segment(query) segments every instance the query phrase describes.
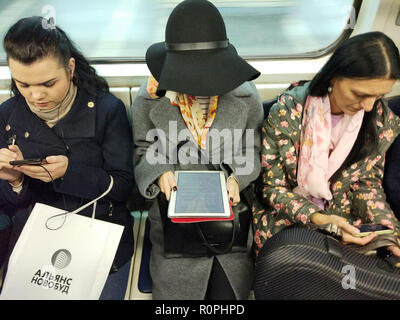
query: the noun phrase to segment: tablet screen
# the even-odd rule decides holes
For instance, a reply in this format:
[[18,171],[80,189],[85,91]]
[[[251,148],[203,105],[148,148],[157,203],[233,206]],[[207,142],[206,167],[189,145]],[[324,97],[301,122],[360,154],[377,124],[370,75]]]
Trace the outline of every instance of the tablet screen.
[[203,173],[195,172],[179,172],[179,177],[177,185],[178,187],[178,191],[176,195],[176,199],[174,211],[178,214],[205,213],[224,213],[224,207],[220,177],[219,172],[207,172]]

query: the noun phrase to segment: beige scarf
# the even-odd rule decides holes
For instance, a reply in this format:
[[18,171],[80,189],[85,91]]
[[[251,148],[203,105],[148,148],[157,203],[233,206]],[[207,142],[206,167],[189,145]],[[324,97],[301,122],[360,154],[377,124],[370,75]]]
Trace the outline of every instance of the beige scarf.
[[45,121],[46,124],[51,128],[55,126],[59,120],[63,118],[70,110],[72,106],[75,99],[77,93],[77,89],[76,84],[75,86],[71,80],[70,86],[66,95],[60,104],[51,109],[47,110],[43,110],[38,108],[34,105],[30,103],[26,100],[27,105],[29,106],[30,110],[40,118]]

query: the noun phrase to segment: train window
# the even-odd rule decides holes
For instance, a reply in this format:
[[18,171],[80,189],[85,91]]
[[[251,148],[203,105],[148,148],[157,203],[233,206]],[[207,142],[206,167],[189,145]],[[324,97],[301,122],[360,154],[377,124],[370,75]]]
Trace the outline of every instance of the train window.
[[[119,60],[132,61],[143,61],[146,49],[154,42],[163,41],[166,22],[170,13],[181,0],[117,0],[113,1],[79,0],[66,1],[62,0],[8,0],[0,2],[0,36],[2,40],[5,33],[12,24],[22,17],[37,15],[55,18],[55,23],[60,25],[71,37],[91,61],[95,62]],[[257,58],[319,55],[338,40],[345,30],[351,28],[354,24],[360,0],[251,0],[211,0],[219,9],[225,21],[229,38],[241,55],[247,58]],[[0,48],[0,62],[5,64],[5,54],[3,48]],[[45,27],[52,27],[51,23],[45,23]]]

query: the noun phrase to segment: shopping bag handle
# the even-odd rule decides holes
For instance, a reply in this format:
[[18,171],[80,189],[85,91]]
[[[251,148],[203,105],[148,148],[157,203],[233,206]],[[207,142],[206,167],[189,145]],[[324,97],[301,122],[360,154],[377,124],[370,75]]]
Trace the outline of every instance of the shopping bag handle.
[[99,200],[108,194],[111,190],[113,186],[113,178],[110,174],[110,178],[111,180],[108,189],[101,195],[95,199],[91,201],[77,209],[69,213],[71,213],[71,214],[75,213],[75,214],[83,210],[89,206],[93,204],[94,204],[93,212],[92,215],[92,219],[96,218],[95,217],[95,209],[97,201]]
[[[78,208],[73,211],[69,212],[67,211],[63,213],[55,215],[51,217],[46,220],[46,228],[50,230],[57,230],[61,228],[64,224],[66,219],[66,216],[70,214],[75,214],[83,210],[93,204],[93,208],[92,219],[95,219],[96,205],[98,200],[99,200],[108,194],[111,190],[113,186],[113,178],[110,174],[110,183],[106,191],[98,197],[95,199]],[[57,228],[51,228],[48,226],[48,222],[52,219],[64,215],[65,217],[63,223]]]

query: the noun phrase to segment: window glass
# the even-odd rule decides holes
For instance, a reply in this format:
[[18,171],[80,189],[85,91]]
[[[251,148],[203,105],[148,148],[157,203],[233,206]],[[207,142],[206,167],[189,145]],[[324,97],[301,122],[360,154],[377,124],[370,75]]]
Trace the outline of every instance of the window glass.
[[[117,0],[109,1],[87,0],[0,0],[0,36],[2,41],[8,28],[20,18],[35,15],[40,15],[45,17],[54,16],[56,24],[60,25],[70,36],[87,57],[96,60],[111,60],[116,59],[143,60],[146,50],[152,43],[164,41],[165,27],[168,17],[172,10],[180,1],[176,0]],[[355,16],[352,6],[354,0],[255,0],[251,1],[235,0],[218,0],[213,2],[219,9],[225,21],[229,39],[236,47],[240,55],[247,57],[287,56],[316,52],[327,47],[337,39],[347,26],[347,21],[350,15]],[[5,62],[5,54],[1,45],[0,54],[0,62]]]

